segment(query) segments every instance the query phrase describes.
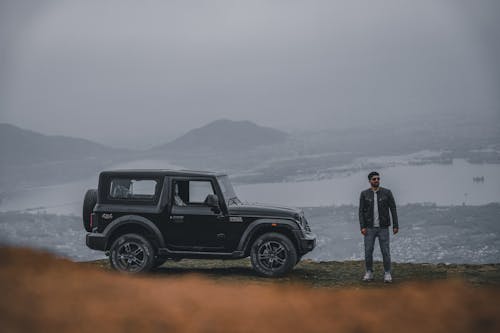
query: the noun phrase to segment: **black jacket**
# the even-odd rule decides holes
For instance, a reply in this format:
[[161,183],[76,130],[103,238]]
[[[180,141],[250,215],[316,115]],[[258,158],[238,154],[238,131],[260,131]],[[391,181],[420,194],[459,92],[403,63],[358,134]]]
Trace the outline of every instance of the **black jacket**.
[[[389,210],[392,216],[393,228],[399,228],[395,201],[391,191],[385,188],[380,187],[377,193],[378,203],[378,207],[380,227],[387,227],[391,225],[391,221],[389,215]],[[370,188],[361,192],[360,196],[359,211],[359,220],[361,229],[369,227],[373,227],[374,195],[373,191]]]

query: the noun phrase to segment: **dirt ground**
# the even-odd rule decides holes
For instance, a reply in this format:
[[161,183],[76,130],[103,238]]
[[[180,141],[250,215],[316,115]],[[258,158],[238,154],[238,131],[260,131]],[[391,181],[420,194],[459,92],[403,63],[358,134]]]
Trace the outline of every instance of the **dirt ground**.
[[[288,274],[284,277],[272,279],[268,279],[257,276],[251,266],[249,258],[236,260],[195,260],[185,259],[179,262],[168,261],[149,276],[159,278],[181,277],[196,274],[217,282],[229,282],[250,283],[262,285],[302,284],[306,286],[326,288],[343,288],[347,287],[364,288],[375,288],[386,287],[383,282],[383,266],[381,262],[374,262],[375,281],[370,283],[364,283],[360,280],[364,273],[364,261],[338,261],[316,262],[309,260],[301,260],[297,266]],[[433,264],[411,263],[392,263],[393,275],[393,285],[399,285],[411,282],[458,279],[474,286],[500,286],[500,264]],[[81,264],[107,271],[111,270],[108,260],[98,260]]]
[[162,272],[143,276],[129,276],[107,271],[94,265],[75,263],[46,254],[25,249],[0,248],[1,267],[0,272],[0,328],[2,332],[257,332],[500,332],[500,288],[496,285],[474,285],[461,279],[448,279],[380,285],[370,288],[347,286],[336,288],[313,287],[292,281],[261,283],[239,279],[232,280],[224,279],[215,280],[198,270],[196,275],[186,273],[169,275]]

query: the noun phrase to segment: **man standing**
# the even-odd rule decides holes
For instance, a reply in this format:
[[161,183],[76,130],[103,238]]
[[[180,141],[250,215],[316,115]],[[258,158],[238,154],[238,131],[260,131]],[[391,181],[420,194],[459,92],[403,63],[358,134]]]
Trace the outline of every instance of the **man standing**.
[[383,257],[384,275],[384,282],[388,283],[392,282],[391,269],[391,263],[389,241],[390,243],[389,228],[391,221],[389,215],[389,210],[391,214],[393,225],[393,234],[397,234],[399,227],[395,201],[391,191],[388,189],[380,187],[380,177],[378,172],[372,172],[367,176],[370,183],[370,188],[361,192],[359,207],[359,219],[361,232],[364,237],[365,259],[366,272],[362,281],[373,281],[373,254],[375,239],[378,238],[381,251]]

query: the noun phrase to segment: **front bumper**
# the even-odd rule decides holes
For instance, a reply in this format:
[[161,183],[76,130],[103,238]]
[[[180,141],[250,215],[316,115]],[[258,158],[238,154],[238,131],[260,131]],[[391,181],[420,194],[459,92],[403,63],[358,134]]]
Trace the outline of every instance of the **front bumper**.
[[90,249],[104,251],[106,250],[107,241],[108,239],[104,235],[97,233],[88,233],[86,236],[86,244]]
[[316,247],[316,236],[314,233],[310,232],[304,232],[300,230],[296,230],[295,232],[297,240],[298,240],[299,251],[302,255],[311,251]]

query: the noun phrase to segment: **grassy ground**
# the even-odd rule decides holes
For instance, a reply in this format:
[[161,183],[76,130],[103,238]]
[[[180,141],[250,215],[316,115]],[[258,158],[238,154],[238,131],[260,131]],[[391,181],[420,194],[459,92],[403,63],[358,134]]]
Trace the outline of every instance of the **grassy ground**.
[[[255,274],[248,259],[236,260],[190,260],[186,259],[179,262],[169,261],[150,274],[152,277],[159,278],[178,277],[196,274],[216,281],[233,282],[247,282],[261,284],[302,284],[313,287],[326,287],[330,288],[343,287],[357,287],[368,288],[384,286],[382,263],[376,262],[374,267],[375,273],[375,282],[366,283],[361,281],[364,270],[362,261],[326,262],[315,262],[308,260],[301,261],[290,274],[282,278],[274,279],[262,278]],[[456,279],[464,281],[474,286],[500,286],[500,264],[464,265],[393,263],[393,272],[394,284],[402,284],[408,282],[437,280]],[[98,260],[82,264],[93,266],[105,270],[111,269],[107,260]]]
[[[154,273],[141,276],[131,276],[110,272],[107,262],[76,263],[53,255],[24,248],[0,247],[0,294],[0,326],[3,332],[148,332],[231,333],[264,332],[324,332],[369,333],[373,332],[438,333],[500,332],[499,288],[498,283],[499,265],[461,266],[396,264],[394,270],[397,277],[395,285],[384,285],[379,281],[363,285],[359,280],[363,262],[303,262],[284,279],[264,279],[256,277],[247,261],[202,261],[186,260],[179,263],[167,263]],[[462,278],[473,284],[452,280],[453,276]]]

